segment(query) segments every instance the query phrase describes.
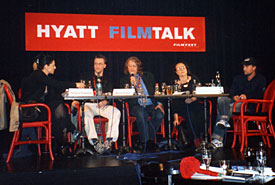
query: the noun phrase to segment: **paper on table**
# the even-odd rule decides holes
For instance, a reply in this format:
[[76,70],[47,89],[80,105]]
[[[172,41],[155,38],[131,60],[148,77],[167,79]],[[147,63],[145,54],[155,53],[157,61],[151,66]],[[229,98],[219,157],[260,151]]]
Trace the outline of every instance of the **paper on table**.
[[220,176],[212,176],[199,173],[195,172],[197,173],[194,173],[191,177],[191,179],[198,180],[220,180],[223,178]]

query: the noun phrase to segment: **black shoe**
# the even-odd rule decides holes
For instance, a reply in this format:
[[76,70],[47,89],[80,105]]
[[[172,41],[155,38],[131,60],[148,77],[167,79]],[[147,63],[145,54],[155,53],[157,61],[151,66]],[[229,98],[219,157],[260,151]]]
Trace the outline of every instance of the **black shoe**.
[[139,143],[135,144],[133,151],[133,153],[144,153],[145,151],[145,143],[137,142]]
[[73,158],[76,157],[74,151],[73,153],[72,146],[68,143],[65,144],[60,146],[59,147],[57,153],[55,155],[57,156],[69,158]]
[[148,149],[153,152],[159,152],[160,150],[158,145],[153,141],[148,141],[147,146]]

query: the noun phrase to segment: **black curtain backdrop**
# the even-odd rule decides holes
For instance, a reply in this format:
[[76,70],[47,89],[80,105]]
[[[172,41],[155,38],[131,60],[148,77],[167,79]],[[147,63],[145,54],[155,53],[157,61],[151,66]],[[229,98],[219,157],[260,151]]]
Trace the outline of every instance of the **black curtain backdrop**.
[[[158,82],[169,82],[172,74],[174,73],[174,66],[176,62],[181,61],[188,62],[193,73],[197,75],[203,83],[208,82],[215,76],[215,72],[219,70],[221,74],[223,84],[226,90],[230,87],[234,76],[242,72],[242,67],[240,63],[245,57],[252,56],[256,57],[259,65],[257,70],[264,74],[268,82],[274,79],[274,70],[273,63],[275,54],[274,49],[275,39],[274,35],[275,27],[275,3],[271,0],[244,0],[240,1],[230,0],[173,0],[169,1],[159,0],[79,0],[75,1],[59,0],[27,0],[23,1],[9,0],[6,5],[2,6],[1,27],[1,56],[0,78],[10,82],[16,93],[20,86],[20,82],[22,78],[30,73],[32,69],[31,65],[33,57],[42,52],[35,52],[25,51],[24,24],[24,12],[58,13],[91,14],[126,15],[178,16],[203,16],[206,20],[206,52],[100,52],[108,58],[108,68],[107,73],[112,76],[115,84],[118,84],[119,80],[123,73],[123,67],[126,59],[130,56],[134,55],[140,57],[143,62],[144,70],[151,71],[155,76]],[[92,59],[98,52],[47,52],[56,57],[57,68],[54,78],[62,80],[79,80],[80,74],[91,67]]]

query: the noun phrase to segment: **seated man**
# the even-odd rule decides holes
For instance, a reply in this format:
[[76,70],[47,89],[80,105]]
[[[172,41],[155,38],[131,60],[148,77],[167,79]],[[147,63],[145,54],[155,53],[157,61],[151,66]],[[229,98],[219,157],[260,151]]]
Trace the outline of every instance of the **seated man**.
[[[218,114],[216,126],[213,133],[212,138],[213,138],[212,143],[215,147],[220,148],[218,147],[223,147],[223,140],[226,130],[226,128],[230,127],[229,121],[232,115],[233,104],[237,101],[243,99],[243,100],[248,99],[259,99],[263,98],[264,93],[266,85],[266,81],[264,77],[260,74],[256,73],[256,62],[255,58],[251,57],[246,59],[242,62],[243,68],[243,74],[238,75],[234,78],[233,83],[230,90],[230,97],[219,97],[217,101],[218,105]],[[238,104],[236,108],[239,112],[241,104]],[[256,108],[254,107],[248,106],[248,111]]]
[[[108,150],[112,147],[112,143],[117,141],[119,133],[119,125],[121,113],[117,108],[107,104],[109,103],[106,99],[98,102],[97,101],[85,103],[84,107],[85,115],[84,119],[85,129],[88,139],[90,144],[93,145],[96,151],[101,154]],[[104,70],[106,67],[106,57],[102,55],[97,55],[94,59],[94,72],[89,74],[85,81],[91,81],[90,85],[97,91],[107,92],[111,92],[112,88],[112,84],[107,80],[106,76],[103,76]],[[103,143],[100,142],[96,131],[93,118],[98,115],[108,119],[107,131],[106,136],[106,141]],[[98,83],[100,83],[102,87],[102,90],[96,88]]]

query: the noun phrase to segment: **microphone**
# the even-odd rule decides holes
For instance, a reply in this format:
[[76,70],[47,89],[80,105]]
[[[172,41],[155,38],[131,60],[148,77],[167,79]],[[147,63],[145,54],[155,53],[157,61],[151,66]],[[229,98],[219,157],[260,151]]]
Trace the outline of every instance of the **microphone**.
[[134,87],[134,81],[132,77],[134,77],[134,73],[132,71],[130,74],[130,79],[131,87]]

